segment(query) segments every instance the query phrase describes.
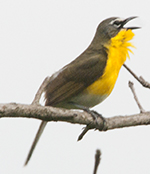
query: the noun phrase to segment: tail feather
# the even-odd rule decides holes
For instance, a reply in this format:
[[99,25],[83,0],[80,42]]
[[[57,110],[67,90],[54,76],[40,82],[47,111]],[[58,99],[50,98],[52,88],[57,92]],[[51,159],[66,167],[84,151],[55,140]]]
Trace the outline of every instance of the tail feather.
[[40,138],[41,134],[42,134],[45,127],[47,123],[46,121],[42,121],[39,128],[34,140],[31,147],[25,162],[24,166],[26,166],[27,165],[29,161],[36,146]]

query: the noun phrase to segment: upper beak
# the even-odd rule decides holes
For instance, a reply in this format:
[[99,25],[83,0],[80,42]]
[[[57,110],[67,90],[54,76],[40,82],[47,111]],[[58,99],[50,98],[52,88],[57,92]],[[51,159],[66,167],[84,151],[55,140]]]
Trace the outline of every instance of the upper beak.
[[[122,27],[128,22],[133,19],[137,18],[137,16],[133,16],[133,17],[126,18],[123,22],[122,20]],[[133,30],[134,29],[140,29],[142,27],[127,27],[126,29],[128,30],[129,29]]]

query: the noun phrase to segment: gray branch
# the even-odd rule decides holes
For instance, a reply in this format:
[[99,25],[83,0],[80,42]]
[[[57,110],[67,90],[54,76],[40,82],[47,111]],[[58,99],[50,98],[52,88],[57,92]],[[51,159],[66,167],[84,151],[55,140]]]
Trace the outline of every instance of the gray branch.
[[98,148],[96,151],[95,157],[95,161],[94,170],[93,174],[96,174],[97,172],[97,170],[101,160],[101,152]]
[[139,101],[137,96],[135,92],[134,83],[130,81],[129,82],[128,84],[133,94],[135,100],[139,108],[141,113],[144,112],[145,112],[145,111]]
[[[7,118],[5,117],[18,118],[18,117],[27,118],[38,119],[48,121],[56,121],[54,122],[61,121],[76,124],[89,125],[90,123],[90,129],[97,129],[101,131],[102,123],[103,125],[103,120],[99,117],[96,123],[91,116],[91,115],[86,112],[76,111],[58,108],[42,106],[29,105],[12,103],[7,103],[9,104],[0,104],[0,117],[3,118],[1,117]],[[140,113],[132,115],[120,116],[114,116],[109,118],[105,118],[106,122],[103,131],[105,131],[118,128],[128,127],[142,125],[146,125],[150,124],[150,112],[143,112],[145,113]]]
[[145,80],[142,76],[138,77],[126,64],[123,64],[123,65],[128,71],[129,72],[130,72],[133,77],[140,83],[141,83],[142,86],[148,88],[150,88],[150,83],[146,81]]

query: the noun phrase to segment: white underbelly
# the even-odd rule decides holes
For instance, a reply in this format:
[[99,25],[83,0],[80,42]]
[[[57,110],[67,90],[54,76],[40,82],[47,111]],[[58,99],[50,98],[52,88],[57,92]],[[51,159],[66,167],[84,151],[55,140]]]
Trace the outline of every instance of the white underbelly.
[[71,99],[71,101],[78,104],[89,108],[93,107],[98,104],[100,103],[108,97],[107,95],[101,95],[103,96],[90,94],[84,93],[80,94],[79,94]]
[[59,107],[69,109],[80,109],[80,107],[77,107],[79,106],[77,105],[86,107],[91,108],[100,103],[108,97],[108,95],[104,95],[100,96],[101,95],[96,95],[85,93],[81,93],[79,94],[76,96],[75,96],[68,101],[62,102],[56,105],[56,107]]

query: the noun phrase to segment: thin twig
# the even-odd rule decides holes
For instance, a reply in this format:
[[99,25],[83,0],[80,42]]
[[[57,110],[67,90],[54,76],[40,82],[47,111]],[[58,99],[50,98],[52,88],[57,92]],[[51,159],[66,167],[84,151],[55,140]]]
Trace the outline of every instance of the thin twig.
[[46,77],[39,88],[32,103],[32,105],[39,105],[39,101],[43,92],[44,92],[44,90],[49,80],[49,77]]
[[139,78],[126,64],[123,64],[124,67],[132,74],[135,79],[141,83],[143,87],[150,88],[150,83],[144,80],[144,78],[140,76]]
[[129,86],[133,94],[135,100],[139,108],[141,113],[145,112],[145,111],[141,105],[135,92],[134,86],[133,82],[129,81]]
[[93,174],[96,174],[97,172],[98,167],[100,163],[101,157],[101,152],[98,148],[96,151],[95,157],[95,161],[94,170]]

